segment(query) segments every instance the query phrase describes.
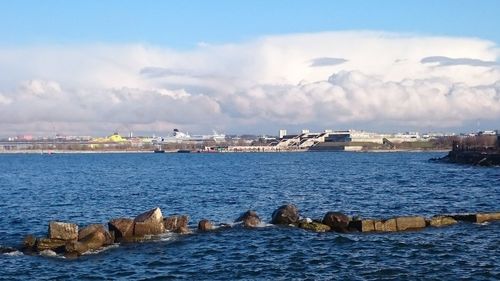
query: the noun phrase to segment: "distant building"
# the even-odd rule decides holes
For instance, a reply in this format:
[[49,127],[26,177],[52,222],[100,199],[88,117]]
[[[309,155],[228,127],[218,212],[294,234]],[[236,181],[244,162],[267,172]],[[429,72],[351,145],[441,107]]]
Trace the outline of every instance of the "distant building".
[[279,138],[281,139],[285,136],[287,135],[287,130],[285,129],[280,129],[279,132]]

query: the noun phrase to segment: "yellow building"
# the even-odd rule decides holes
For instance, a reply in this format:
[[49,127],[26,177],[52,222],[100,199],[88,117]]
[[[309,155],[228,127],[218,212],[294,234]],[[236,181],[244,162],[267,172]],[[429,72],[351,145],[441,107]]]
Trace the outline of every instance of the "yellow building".
[[120,144],[121,143],[127,142],[127,140],[125,139],[120,135],[116,132],[111,135],[106,137],[100,138],[96,138],[92,139],[93,144],[89,146],[93,149],[103,147],[108,147],[108,145]]
[[103,138],[96,138],[92,140],[93,142],[106,143],[116,143],[125,142],[126,140],[121,136],[117,133],[115,132],[114,134]]

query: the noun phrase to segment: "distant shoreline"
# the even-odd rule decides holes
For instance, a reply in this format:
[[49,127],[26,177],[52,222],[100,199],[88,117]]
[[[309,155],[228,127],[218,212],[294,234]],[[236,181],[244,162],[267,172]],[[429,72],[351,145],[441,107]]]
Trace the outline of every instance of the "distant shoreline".
[[[108,150],[104,151],[94,150],[1,150],[0,154],[41,154],[45,155],[58,154],[151,154],[155,151],[145,150]],[[213,152],[207,152],[201,151],[202,154],[227,153],[279,153],[302,152],[311,152],[315,153],[334,152],[340,153],[344,152],[367,153],[396,153],[400,152],[415,153],[425,152],[440,153],[446,153],[450,151],[448,150],[438,149],[434,150],[402,149],[384,150],[370,149],[372,150],[350,151],[314,151],[300,150],[266,151],[235,151]],[[171,151],[165,151],[165,153],[177,153],[177,150],[173,150]],[[192,151],[192,153],[198,153],[198,151]]]

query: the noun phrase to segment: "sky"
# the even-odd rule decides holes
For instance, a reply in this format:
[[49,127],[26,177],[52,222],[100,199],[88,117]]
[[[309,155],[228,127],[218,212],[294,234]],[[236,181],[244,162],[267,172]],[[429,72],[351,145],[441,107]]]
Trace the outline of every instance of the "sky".
[[0,0],[0,136],[24,134],[43,135],[57,133],[69,135],[102,135],[114,132],[148,134],[167,134],[174,128],[194,133],[209,133],[215,130],[228,134],[277,134],[278,129],[286,128],[291,132],[306,128],[318,131],[326,129],[358,129],[389,132],[406,131],[444,131],[459,132],[500,128],[500,18],[496,15],[500,8],[500,1],[259,1],[115,1]]

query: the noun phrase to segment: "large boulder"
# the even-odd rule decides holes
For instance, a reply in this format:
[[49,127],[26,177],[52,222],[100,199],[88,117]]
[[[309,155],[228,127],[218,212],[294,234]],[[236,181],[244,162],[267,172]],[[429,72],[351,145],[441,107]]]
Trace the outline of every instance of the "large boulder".
[[101,224],[92,224],[87,226],[79,231],[78,241],[84,241],[88,240],[88,238],[96,234],[97,233],[102,233],[105,238],[103,245],[110,245],[114,243],[114,240],[112,236],[108,230]]
[[426,223],[429,225],[435,227],[439,227],[451,225],[456,224],[457,222],[456,220],[449,216],[434,216]]
[[[35,250],[39,252],[46,250],[51,250],[58,253],[63,252],[64,252],[65,246],[67,243],[72,242],[70,241],[63,240],[57,239],[44,238],[40,238],[36,240]],[[72,241],[76,241],[77,240],[72,240]]]
[[213,225],[210,221],[206,219],[203,219],[199,221],[198,226],[198,231],[204,232],[209,231],[213,229]]
[[322,221],[322,223],[329,226],[333,231],[340,232],[348,232],[349,228],[349,224],[350,220],[349,217],[339,212],[328,212],[324,217]]
[[242,222],[243,226],[248,228],[252,228],[258,226],[261,222],[261,221],[258,215],[255,211],[251,210],[250,210],[248,211],[247,211],[241,215],[234,221],[237,222]]
[[399,231],[414,230],[424,228],[426,227],[425,219],[424,217],[416,216],[408,216],[406,217],[397,217],[396,220],[397,230]]
[[53,221],[49,223],[48,234],[48,238],[51,239],[55,239],[68,241],[77,240],[78,238],[78,228],[77,224],[61,222]]
[[298,209],[295,205],[289,204],[288,205],[284,205],[280,207],[273,212],[272,217],[271,223],[274,224],[283,224],[287,225],[296,223],[299,219],[299,213]]
[[86,252],[98,250],[105,246],[113,244],[114,239],[110,233],[105,228],[102,224],[91,224],[84,228],[79,231],[79,236],[77,241],[70,242],[65,245],[65,250],[67,254],[73,254],[80,255]]
[[476,214],[476,221],[477,223],[481,223],[491,221],[495,221],[500,220],[500,212],[495,212],[491,213],[480,213]]
[[163,221],[163,216],[160,208],[155,208],[137,216],[134,220],[134,236],[141,237],[147,235],[155,235],[160,234],[165,232]]
[[163,219],[163,224],[166,231],[175,231],[180,228],[183,227],[187,227],[189,219],[190,218],[186,215],[172,215],[174,216],[170,216]]
[[396,219],[388,219],[386,220],[374,221],[374,225],[375,231],[384,232],[393,232],[397,231],[397,226]]
[[110,232],[113,232],[115,237],[115,241],[118,242],[122,240],[126,240],[132,238],[134,233],[133,234],[134,226],[134,220],[129,218],[119,218],[115,219],[112,219],[112,220],[108,222],[108,227]]

